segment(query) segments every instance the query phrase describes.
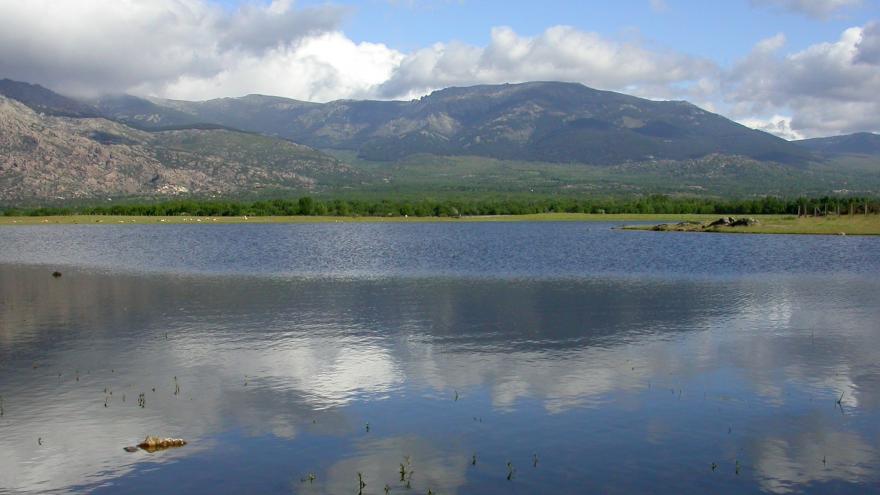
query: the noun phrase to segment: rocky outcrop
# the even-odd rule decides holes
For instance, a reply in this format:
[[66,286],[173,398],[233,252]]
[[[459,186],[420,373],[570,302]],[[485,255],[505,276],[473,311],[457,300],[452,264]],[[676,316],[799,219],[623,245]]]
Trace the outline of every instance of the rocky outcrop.
[[655,226],[650,230],[659,231],[675,231],[679,232],[700,231],[705,229],[706,225],[699,222],[681,222],[674,224],[660,224]]
[[755,218],[749,217],[742,218],[738,219],[734,217],[729,216],[727,217],[723,217],[715,221],[708,224],[707,227],[726,227],[749,226],[757,225],[759,222]]
[[324,178],[339,178],[351,173],[349,168],[319,151],[280,139],[221,129],[186,129],[157,132],[147,132],[102,118],[53,116],[37,112],[18,101],[0,95],[0,201],[12,202],[124,196],[165,197],[183,194],[227,195],[267,188],[296,191],[314,191]]
[[761,223],[756,219],[752,217],[737,218],[729,216],[727,217],[722,217],[712,222],[695,222],[691,221],[672,224],[660,224],[651,228],[651,230],[660,231],[693,232],[716,231],[723,231],[724,228],[741,227],[749,227]]

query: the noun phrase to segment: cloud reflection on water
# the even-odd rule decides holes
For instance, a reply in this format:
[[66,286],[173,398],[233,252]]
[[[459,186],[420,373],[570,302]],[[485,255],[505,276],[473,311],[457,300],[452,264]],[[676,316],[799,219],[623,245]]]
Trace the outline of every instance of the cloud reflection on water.
[[[413,431],[365,440],[354,437],[369,416],[408,404],[424,418],[402,418],[427,429],[448,427],[445,409],[456,391],[474,407],[482,396],[514,433],[539,444],[562,441],[552,425],[574,415],[599,421],[608,410],[644,419],[645,437],[629,440],[633,456],[646,443],[662,448],[678,440],[687,421],[700,433],[718,429],[706,408],[717,406],[723,415],[744,414],[756,481],[762,490],[780,493],[826,482],[864,483],[877,479],[875,439],[878,398],[876,327],[880,311],[873,282],[857,279],[817,284],[811,279],[651,282],[606,279],[579,282],[435,281],[291,281],[250,278],[199,278],[92,274],[73,270],[58,281],[48,280],[40,268],[0,267],[0,355],[3,359],[0,386],[8,414],[0,420],[0,485],[19,491],[57,490],[123,478],[147,459],[160,463],[198,457],[232,429],[293,443],[306,436],[330,436],[352,442],[352,453],[330,462],[322,489],[329,493],[350,485],[353,472],[377,473],[395,469],[402,454],[426,457],[425,480],[448,493],[467,485],[466,453]],[[800,418],[813,407],[805,397],[826,401],[839,390],[847,390],[843,404],[853,421],[822,418],[780,435],[769,419],[783,412]],[[163,457],[124,456],[120,448],[151,432],[192,438],[192,445]],[[688,408],[658,399],[661,390],[681,395]],[[545,440],[528,432],[537,419],[553,434]],[[147,408],[139,409],[134,401],[141,391],[147,394]],[[817,453],[829,456],[828,466],[814,466]],[[182,385],[181,396],[171,394],[174,375]],[[104,386],[115,392],[106,409]],[[745,404],[756,404],[761,413],[750,412]],[[697,450],[712,449],[707,440]],[[533,402],[544,412],[528,409]]]

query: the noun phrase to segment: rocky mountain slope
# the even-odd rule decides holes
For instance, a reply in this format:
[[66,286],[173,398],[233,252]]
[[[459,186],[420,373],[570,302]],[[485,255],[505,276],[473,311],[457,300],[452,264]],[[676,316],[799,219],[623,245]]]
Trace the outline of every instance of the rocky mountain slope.
[[195,102],[148,99],[123,94],[81,102],[36,85],[4,80],[0,82],[0,204],[124,196],[158,197],[187,194],[206,196],[273,196],[321,192],[379,194],[479,194],[490,193],[603,194],[815,195],[841,192],[872,194],[880,189],[880,136],[866,134],[790,142],[747,128],[685,102],[657,102],[566,83],[534,83],[445,89],[414,101],[338,101],[322,104],[259,95]]
[[815,159],[809,150],[763,132],[753,130],[685,102],[647,100],[613,92],[595,90],[579,84],[551,82],[448,88],[413,101],[338,101],[322,104],[258,95],[196,102],[123,98],[105,98],[93,102],[98,109],[113,118],[154,127],[201,122],[214,123],[289,139],[319,148],[356,150],[363,160],[395,161],[413,154],[464,155],[547,162],[609,165],[657,159],[682,160],[717,154],[740,156],[798,166]]
[[331,157],[311,148],[275,138],[223,129],[194,128],[149,132],[103,118],[91,116],[86,107],[71,106],[65,98],[28,90],[23,98],[28,104],[0,95],[0,202],[18,202],[32,200],[89,198],[115,196],[168,196],[180,194],[219,195],[238,194],[263,189],[304,192],[320,188],[324,180],[337,181],[352,174],[351,169]]

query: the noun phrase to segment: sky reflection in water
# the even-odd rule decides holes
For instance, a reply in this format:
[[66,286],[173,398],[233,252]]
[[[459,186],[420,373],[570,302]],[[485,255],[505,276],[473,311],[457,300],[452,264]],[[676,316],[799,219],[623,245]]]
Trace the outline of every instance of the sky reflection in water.
[[[63,278],[53,279],[47,266],[0,265],[0,389],[4,413],[0,420],[0,492],[248,492],[357,493],[357,472],[369,483],[364,493],[405,492],[397,472],[408,455],[412,471],[412,493],[634,493],[789,493],[862,492],[877,487],[880,437],[880,290],[875,277],[854,274],[684,278],[582,277],[576,280],[437,277],[317,279],[122,273],[65,267]],[[149,433],[189,439],[188,447],[154,454],[122,452]],[[313,483],[299,481],[311,471],[318,476]],[[138,394],[145,393],[145,408],[138,407]],[[507,481],[509,461],[516,472]],[[175,376],[182,390],[175,396]]]

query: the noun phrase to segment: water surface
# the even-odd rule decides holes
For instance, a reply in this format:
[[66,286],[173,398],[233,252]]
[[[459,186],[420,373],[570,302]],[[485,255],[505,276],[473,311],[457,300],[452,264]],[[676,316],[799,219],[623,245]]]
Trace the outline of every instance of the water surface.
[[[256,226],[112,226],[18,227],[0,230],[0,492],[183,493],[357,493],[359,471],[367,482],[364,493],[447,493],[866,493],[880,484],[880,241],[869,238],[666,234],[610,231],[608,224],[375,224]],[[122,451],[148,434],[186,437],[188,447],[151,454]],[[410,487],[400,480],[400,463],[405,464]]]
[[496,223],[424,223],[220,225],[118,225],[15,226],[0,231],[0,262],[85,266],[116,271],[349,278],[379,277],[540,278],[586,278],[598,275],[680,277],[783,273],[859,273],[880,271],[879,240],[871,237],[760,235],[702,235],[691,233],[668,233],[664,238],[653,232],[612,230],[613,223],[569,222],[504,222]]

